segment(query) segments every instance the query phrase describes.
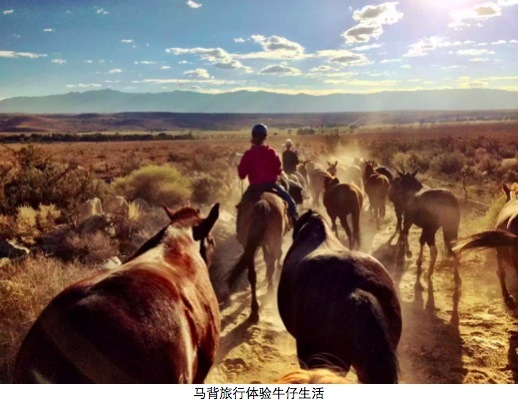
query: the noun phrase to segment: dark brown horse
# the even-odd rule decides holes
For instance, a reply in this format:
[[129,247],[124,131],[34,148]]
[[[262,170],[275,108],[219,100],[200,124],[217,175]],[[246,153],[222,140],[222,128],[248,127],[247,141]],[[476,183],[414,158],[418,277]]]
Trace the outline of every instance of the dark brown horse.
[[425,243],[430,247],[430,263],[428,273],[428,279],[432,277],[438,252],[435,243],[435,233],[442,227],[445,246],[449,256],[454,255],[454,277],[456,285],[460,283],[460,278],[458,270],[458,261],[452,251],[452,242],[457,239],[460,220],[460,208],[458,200],[451,191],[444,189],[424,189],[422,184],[415,177],[418,171],[400,174],[399,191],[399,196],[403,206],[404,214],[404,222],[399,241],[403,242],[407,255],[411,255],[408,243],[408,235],[410,227],[414,224],[423,229],[419,240],[420,244],[420,250],[417,262],[417,282],[420,278]]
[[369,199],[370,207],[371,212],[379,228],[381,220],[385,217],[385,205],[389,187],[389,180],[386,176],[375,171],[375,166],[374,162],[367,162],[364,171],[364,187]]
[[256,200],[253,194],[247,199],[243,199],[237,207],[238,211],[237,224],[237,238],[244,247],[244,251],[236,264],[229,273],[227,278],[230,288],[234,287],[242,273],[247,269],[252,292],[250,321],[255,322],[259,320],[259,307],[256,293],[257,275],[255,267],[255,255],[258,248],[262,247],[266,268],[266,276],[268,284],[268,291],[272,292],[274,288],[273,278],[276,267],[280,262],[282,255],[282,237],[290,229],[286,203],[278,195],[267,192],[260,194]]
[[220,318],[218,303],[208,274],[214,244],[210,232],[219,215],[219,205],[215,204],[206,220],[201,218],[198,211],[191,208],[183,208],[175,213],[166,208],[170,220],[170,224],[142,246],[132,258],[112,271],[104,272],[70,286],[53,299],[36,321],[25,338],[17,356],[14,375],[14,383],[202,383],[211,367],[219,344]]
[[309,210],[300,217],[294,228],[293,241],[284,262],[278,289],[278,304],[280,315],[289,333],[296,338],[297,353],[301,367],[310,369],[329,366],[334,366],[347,373],[352,365],[356,370],[359,380],[364,383],[398,383],[398,367],[396,349],[400,339],[402,327],[400,303],[390,275],[381,263],[369,255],[349,250],[342,245],[319,214]]
[[388,199],[393,203],[395,211],[397,222],[396,229],[396,233],[402,232],[402,227],[404,208],[402,196],[403,194],[400,187],[401,179],[404,174],[404,172],[397,171],[397,175],[390,183],[388,191]]
[[469,237],[461,241],[456,245],[455,250],[459,252],[466,249],[483,248],[496,248],[497,252],[497,261],[498,265],[497,272],[499,279],[504,300],[507,306],[513,310],[516,306],[514,297],[510,295],[506,285],[506,264],[512,265],[518,277],[518,200],[515,192],[511,191],[504,183],[502,189],[506,195],[507,202],[499,213],[495,229],[479,233]]
[[[358,249],[360,246],[360,218],[363,202],[363,197],[360,189],[354,184],[350,184],[340,183],[336,177],[329,176],[325,178],[325,190],[323,199],[324,205],[332,223],[332,228],[338,238],[338,232],[336,223],[336,219],[338,218],[348,237],[350,249]],[[348,224],[347,217],[350,213],[352,224],[352,233]]]

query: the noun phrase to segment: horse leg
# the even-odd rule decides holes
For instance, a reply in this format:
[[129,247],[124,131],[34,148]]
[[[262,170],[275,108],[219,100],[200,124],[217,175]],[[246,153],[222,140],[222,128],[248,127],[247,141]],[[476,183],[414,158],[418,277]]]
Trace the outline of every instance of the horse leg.
[[252,296],[251,305],[251,313],[249,318],[251,322],[257,322],[259,319],[259,307],[257,299],[256,289],[257,279],[257,275],[255,269],[255,262],[253,261],[249,264],[248,277],[251,287],[251,298]]
[[264,245],[262,247],[265,262],[266,266],[266,274],[268,286],[267,290],[269,294],[273,292],[274,288],[273,279],[275,268],[276,257],[268,246]]
[[337,216],[333,216],[335,215],[331,216],[330,217],[332,224],[332,230],[335,234],[338,239],[339,239],[338,228],[337,230],[336,220]]
[[340,220],[341,224],[345,231],[348,238],[349,244],[350,249],[352,250],[354,246],[354,239],[352,235],[352,233],[347,221],[347,216],[340,216]]
[[515,304],[514,297],[510,295],[506,286],[506,270],[505,261],[511,261],[511,250],[508,248],[501,247],[497,249],[497,255],[498,269],[497,273],[499,278],[503,297],[506,304],[509,309],[514,309],[516,305]]

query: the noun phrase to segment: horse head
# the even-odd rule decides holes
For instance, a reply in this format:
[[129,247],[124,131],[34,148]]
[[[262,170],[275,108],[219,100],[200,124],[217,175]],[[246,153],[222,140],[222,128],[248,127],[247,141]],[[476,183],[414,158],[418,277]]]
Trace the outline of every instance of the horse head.
[[328,166],[328,169],[326,171],[330,174],[334,176],[336,176],[337,171],[337,167],[338,161],[336,161],[333,163],[327,162]]
[[164,209],[170,220],[169,224],[143,245],[129,260],[135,259],[139,256],[163,243],[166,247],[165,252],[169,252],[167,248],[173,243],[186,244],[199,242],[199,251],[201,256],[208,267],[210,266],[215,242],[211,234],[211,231],[215,224],[219,216],[219,203],[216,203],[211,209],[208,216],[205,218],[200,217],[200,211],[191,207],[184,207],[176,211],[173,210],[164,205]]
[[418,168],[412,173],[404,173],[398,172],[399,178],[399,188],[401,192],[402,197],[405,203],[418,192],[423,188],[423,184],[415,178],[418,172]]

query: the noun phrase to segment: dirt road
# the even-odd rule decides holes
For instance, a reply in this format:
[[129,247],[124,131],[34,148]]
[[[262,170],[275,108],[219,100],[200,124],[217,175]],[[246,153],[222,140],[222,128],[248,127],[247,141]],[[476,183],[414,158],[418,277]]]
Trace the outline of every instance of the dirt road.
[[[419,251],[418,242],[419,231],[414,225],[409,237],[413,258],[396,261],[396,237],[392,238],[396,220],[389,205],[388,215],[379,231],[369,220],[366,212],[362,217],[362,250],[372,254],[383,262],[392,275],[399,291],[403,315],[403,333],[398,349],[401,383],[518,383],[518,316],[507,311],[503,303],[497,277],[494,251],[477,251],[463,255],[460,268],[462,283],[460,290],[456,290],[453,280],[452,260],[445,259],[441,232],[436,236],[440,254],[431,284],[423,273],[420,286],[416,286],[416,271],[415,260]],[[294,340],[286,331],[278,314],[275,294],[266,294],[262,256],[260,251],[257,256],[259,276],[260,323],[256,324],[247,323],[250,306],[249,288],[236,293],[222,306],[223,329],[220,349],[217,360],[206,383],[271,383],[284,373],[298,367]],[[476,232],[484,228],[474,223],[481,217],[464,210],[459,237]],[[516,279],[513,271],[508,274],[516,294]],[[429,255],[426,249],[423,267],[426,273]],[[290,233],[285,239],[284,249],[287,250],[291,242]],[[352,371],[347,377],[352,383],[357,381]]]

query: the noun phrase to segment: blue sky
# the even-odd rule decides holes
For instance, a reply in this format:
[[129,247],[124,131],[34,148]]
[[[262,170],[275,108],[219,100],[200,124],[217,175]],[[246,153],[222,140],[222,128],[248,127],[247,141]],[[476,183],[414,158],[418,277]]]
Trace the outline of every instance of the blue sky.
[[284,93],[328,94],[333,93],[365,93],[382,91],[451,88],[491,88],[518,91],[518,0],[409,0],[394,2],[326,0],[98,0],[94,1],[76,0],[0,0],[0,99],[17,96],[36,96],[108,88],[128,92],[153,92],[185,90],[213,93],[241,90],[261,90]]

